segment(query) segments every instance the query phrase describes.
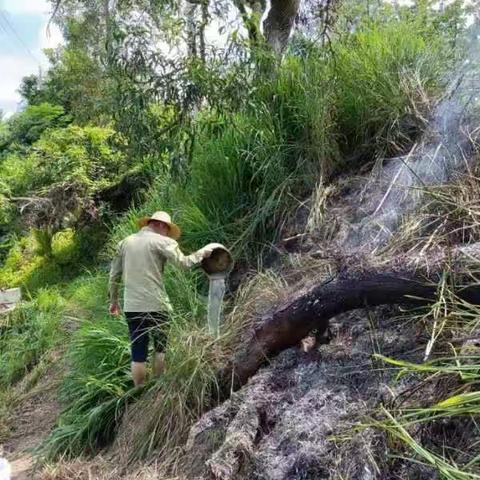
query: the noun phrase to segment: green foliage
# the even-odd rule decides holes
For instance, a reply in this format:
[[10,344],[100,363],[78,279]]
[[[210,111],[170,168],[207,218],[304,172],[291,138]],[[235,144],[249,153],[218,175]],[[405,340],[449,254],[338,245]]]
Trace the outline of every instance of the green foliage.
[[38,194],[59,183],[65,184],[76,183],[84,185],[91,194],[111,184],[119,175],[127,170],[129,165],[124,159],[112,129],[96,127],[82,127],[71,125],[65,128],[50,130],[41,136],[34,144],[27,154],[11,153],[3,160],[1,177],[4,193],[11,195],[26,195],[34,193]]
[[75,317],[91,321],[101,318],[105,315],[106,305],[106,300],[108,297],[107,289],[108,277],[105,273],[92,273],[77,278],[70,282],[66,288],[65,297],[68,298],[69,308]]
[[41,137],[30,154],[29,162],[31,170],[25,172],[24,191],[36,190],[49,187],[59,182],[64,183],[71,183],[76,182],[86,185],[92,193],[109,185],[125,166],[122,155],[116,147],[114,140],[114,131],[108,128],[92,127],[80,127],[72,125],[64,129],[56,129]]
[[46,261],[36,254],[37,246],[34,237],[25,237],[15,241],[10,249],[0,270],[0,284],[2,288],[14,287],[22,285],[29,284],[28,279],[33,275],[37,275],[45,265]]
[[[148,29],[131,24],[115,30],[115,38],[107,39],[103,22],[100,29],[94,1],[75,20],[64,11],[68,45],[51,54],[52,68],[43,82],[28,79],[21,90],[43,120],[47,119],[45,99],[60,105],[74,120],[74,124],[62,128],[52,119],[25,127],[18,119],[2,129],[1,139],[16,131],[24,147],[10,149],[3,159],[0,186],[4,201],[1,214],[8,228],[13,227],[10,197],[48,197],[55,206],[67,204],[57,194],[76,184],[79,200],[56,215],[56,222],[42,211],[31,223],[42,230],[14,242],[0,270],[0,286],[22,285],[30,292],[75,278],[106,240],[110,249],[115,243],[136,230],[135,218],[159,209],[170,210],[184,231],[182,247],[191,250],[217,240],[234,249],[235,256],[252,264],[263,249],[274,242],[319,181],[359,167],[359,162],[347,162],[341,154],[356,152],[363,162],[383,153],[395,154],[409,146],[422,129],[432,99],[440,92],[444,72],[452,58],[445,46],[446,36],[436,30],[429,16],[414,18],[410,8],[381,22],[394,7],[379,2],[376,14],[352,12],[352,25],[325,50],[304,39],[304,48],[294,50],[280,62],[269,57],[260,68],[255,62],[260,57],[240,51],[228,59],[175,59],[173,66],[147,42]],[[41,452],[48,459],[96,452],[116,436],[126,405],[141,397],[120,433],[133,460],[159,447],[165,456],[184,441],[189,425],[216,399],[215,375],[229,346],[227,339],[213,340],[205,333],[205,278],[198,272],[181,272],[169,265],[164,278],[175,312],[170,326],[166,374],[143,391],[131,389],[127,330],[124,320],[110,318],[106,312],[106,273],[85,274],[66,285],[68,318],[78,319],[67,353],[68,373],[61,390],[65,409]],[[115,223],[111,235],[87,225],[82,213],[89,212],[100,191],[117,186],[125,174],[145,168],[156,179],[147,196]],[[38,360],[38,354],[24,355],[17,365],[7,356],[4,378],[13,379]],[[59,321],[55,315],[46,320],[36,351],[44,351],[53,345],[48,322]],[[40,303],[18,324],[34,325],[43,311]],[[110,39],[116,47],[115,64],[109,56]],[[24,123],[33,116],[30,105],[22,118]]]
[[[103,204],[96,205],[95,197],[99,192],[119,182],[130,166],[121,152],[119,143],[114,131],[108,128],[92,127],[82,127],[71,125],[65,128],[49,130],[43,134],[26,153],[15,152],[7,155],[2,164],[2,172],[0,176],[0,213],[5,223],[15,225],[13,205],[20,206],[23,214],[23,223],[18,230],[24,230],[24,226],[36,228],[39,241],[41,236],[46,240],[60,229],[73,226],[78,223],[97,220],[105,209]],[[49,254],[48,242],[40,242],[45,248],[44,254]]]
[[52,257],[52,243],[53,237],[52,232],[48,229],[33,229],[32,234],[35,240],[37,248],[36,247],[36,252],[39,256],[48,257]]
[[115,239],[135,230],[133,218],[160,208],[172,211],[185,232],[184,241],[187,248],[198,248],[211,241],[219,241],[236,248],[238,254],[247,257],[252,249],[257,251],[275,238],[278,225],[288,218],[295,206],[308,195],[319,177],[339,170],[340,164],[331,111],[332,89],[328,81],[328,70],[316,56],[307,59],[289,58],[280,68],[275,79],[260,78],[255,88],[256,92],[239,112],[228,116],[214,110],[207,110],[197,117],[195,144],[186,182],[177,179],[174,174],[164,175],[155,183],[141,209],[134,209],[116,229]]
[[[431,31],[419,28],[417,20],[389,21],[384,25],[372,21],[363,23],[354,34],[335,44],[333,60],[314,47],[301,57],[291,55],[286,57],[273,75],[263,73],[245,84],[247,100],[243,105],[236,104],[231,113],[225,104],[222,111],[204,108],[196,118],[192,135],[194,140],[184,180],[179,180],[174,169],[157,181],[140,209],[135,209],[116,230],[115,241],[122,235],[133,231],[132,217],[162,208],[171,211],[184,230],[184,245],[191,250],[215,239],[235,248],[238,257],[247,257],[275,239],[279,228],[290,218],[295,209],[309,194],[320,177],[325,180],[347,168],[356,169],[359,163],[382,154],[397,154],[409,146],[424,127],[433,98],[441,90],[442,78],[452,59],[441,37],[432,38]],[[340,150],[350,154],[354,147],[356,160],[349,163],[341,160]]]
[[[130,355],[126,323],[121,319],[114,319],[107,315],[106,305],[107,291],[107,277],[100,273],[80,277],[70,283],[63,295],[66,299],[65,310],[75,329],[73,336],[68,344],[66,359],[68,371],[61,390],[61,397],[66,407],[55,430],[41,450],[41,454],[50,457],[66,454],[72,456],[91,451],[111,439],[116,429],[124,407],[134,393],[130,391],[131,385],[129,370]],[[64,234],[69,237],[69,231]]]
[[30,145],[39,139],[43,132],[48,129],[66,126],[70,120],[65,114],[63,107],[45,102],[38,105],[30,105],[23,111],[13,116],[7,123],[7,127],[9,134],[4,142],[6,144],[10,144],[10,150],[13,144]]
[[63,341],[63,333],[60,326],[65,303],[57,289],[42,289],[37,292],[35,300],[25,303],[8,315],[0,318],[0,387],[6,388],[21,378],[39,362],[44,354]]
[[85,321],[74,334],[67,356],[69,371],[64,383],[61,394],[68,407],[59,419],[58,425],[44,446],[46,455],[53,458],[61,455],[74,456],[91,451],[103,445],[111,439],[116,430],[118,420],[119,410],[130,394],[131,382],[129,371],[129,347],[126,323],[118,319],[112,319],[105,315],[92,322]]
[[0,288],[22,287],[25,293],[33,294],[38,290],[49,285],[62,284],[76,276],[94,260],[95,256],[89,255],[84,251],[97,245],[91,239],[91,235],[85,237],[77,235],[71,228],[52,235],[45,235],[43,231],[32,231],[30,235],[13,240],[11,245],[0,268]]
[[111,111],[109,90],[111,82],[105,75],[103,65],[99,62],[99,58],[94,56],[80,45],[75,45],[72,41],[74,37],[79,39],[86,34],[84,25],[83,32],[76,21],[71,21],[70,26],[70,40],[68,44],[55,50],[46,50],[45,52],[50,62],[50,68],[41,79],[35,76],[25,77],[19,90],[20,94],[28,101],[29,105],[37,105],[46,101],[61,105],[76,124],[85,125],[92,122],[98,125],[108,125],[110,117],[105,116]]

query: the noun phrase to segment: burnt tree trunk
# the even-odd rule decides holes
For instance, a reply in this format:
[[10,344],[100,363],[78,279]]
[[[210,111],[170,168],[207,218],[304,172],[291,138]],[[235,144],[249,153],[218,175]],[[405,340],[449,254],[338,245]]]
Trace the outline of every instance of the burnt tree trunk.
[[[471,246],[422,258],[415,257],[399,258],[382,266],[355,266],[344,271],[337,280],[324,284],[316,285],[298,294],[293,298],[260,319],[249,338],[221,374],[223,394],[228,396],[230,391],[239,389],[267,360],[285,349],[296,345],[314,329],[321,333],[327,330],[330,318],[348,311],[365,307],[392,304],[425,303],[436,298],[439,273],[448,265],[462,266],[480,253],[480,245],[476,244]],[[480,304],[480,285],[474,284],[457,289],[456,294],[469,303]]]

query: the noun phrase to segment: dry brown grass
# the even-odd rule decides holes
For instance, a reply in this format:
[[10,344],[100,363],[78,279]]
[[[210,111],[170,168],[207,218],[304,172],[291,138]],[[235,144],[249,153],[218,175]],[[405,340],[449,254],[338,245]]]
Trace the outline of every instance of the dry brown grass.
[[38,476],[39,480],[116,480],[120,479],[127,480],[180,480],[180,478],[165,476],[161,469],[154,463],[146,465],[138,465],[128,471],[118,466],[116,462],[112,460],[108,460],[100,455],[91,460],[79,459],[69,462],[61,461],[55,464],[45,466]]
[[302,290],[314,284],[328,281],[337,274],[337,266],[333,259],[297,254],[289,254],[283,261],[282,265],[277,268],[254,274],[244,283],[237,293],[233,302],[234,307],[226,318],[226,343],[232,354],[251,330],[251,327],[273,308],[282,304]]
[[225,330],[228,337],[228,343],[234,348],[236,344],[243,335],[254,323],[259,318],[264,314],[275,304],[279,302],[284,298],[287,285],[284,279],[278,274],[272,271],[267,271],[261,273],[251,274],[250,278],[245,281],[242,286],[237,292],[232,302],[233,307],[225,320]]
[[426,200],[420,210],[405,217],[393,240],[383,253],[392,256],[401,252],[412,252],[423,253],[437,246],[447,247],[460,244],[467,244],[480,241],[480,178],[477,173],[470,172],[450,184],[423,188],[422,191]]
[[328,226],[325,221],[329,198],[334,194],[336,190],[334,185],[325,185],[323,178],[321,178],[316,187],[311,197],[310,204],[310,209],[305,230],[308,233],[323,232],[326,237],[328,237],[328,231],[331,229],[325,228]]

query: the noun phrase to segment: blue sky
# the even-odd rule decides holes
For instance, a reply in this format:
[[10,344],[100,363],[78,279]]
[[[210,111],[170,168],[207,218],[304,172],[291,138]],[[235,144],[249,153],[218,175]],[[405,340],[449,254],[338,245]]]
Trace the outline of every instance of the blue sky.
[[39,72],[41,67],[44,71],[48,64],[42,50],[46,48],[56,47],[62,39],[59,29],[53,24],[47,32],[47,26],[50,16],[51,6],[48,0],[0,0],[0,110],[8,114],[15,112],[19,107],[20,97],[16,91],[23,76]]

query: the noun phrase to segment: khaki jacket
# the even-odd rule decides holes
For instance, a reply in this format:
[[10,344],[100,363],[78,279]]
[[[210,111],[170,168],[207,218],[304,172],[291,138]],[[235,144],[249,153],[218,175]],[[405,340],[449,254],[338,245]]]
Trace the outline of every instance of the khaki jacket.
[[168,260],[181,267],[188,268],[200,263],[204,256],[204,248],[187,256],[182,253],[176,241],[168,237],[155,233],[150,227],[146,226],[137,233],[129,236],[119,243],[116,255],[111,264],[109,284],[110,302],[117,303],[121,279],[123,280],[124,288],[124,312],[148,312],[171,311],[172,307],[164,286],[163,278],[164,268]]

